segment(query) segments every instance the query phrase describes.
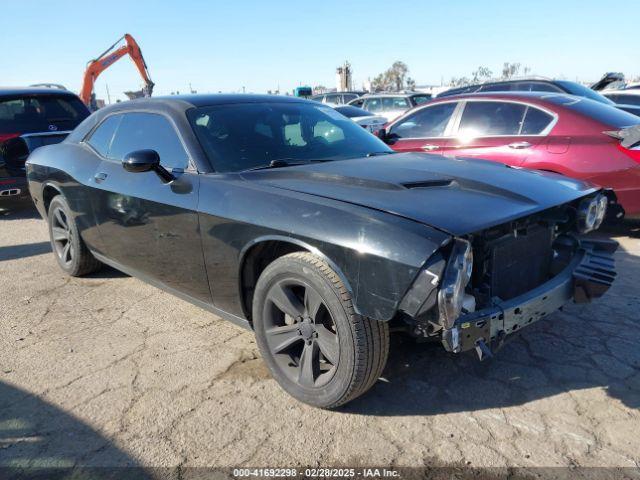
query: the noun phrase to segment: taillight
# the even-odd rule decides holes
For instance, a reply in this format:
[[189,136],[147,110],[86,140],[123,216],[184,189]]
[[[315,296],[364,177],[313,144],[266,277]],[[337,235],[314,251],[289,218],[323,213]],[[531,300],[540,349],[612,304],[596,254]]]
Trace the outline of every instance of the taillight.
[[0,143],[1,143],[10,139],[18,137],[22,134],[19,133],[0,133]]
[[634,147],[630,149],[624,147],[620,144],[618,144],[617,147],[620,151],[635,161],[640,163],[640,148],[638,147]]

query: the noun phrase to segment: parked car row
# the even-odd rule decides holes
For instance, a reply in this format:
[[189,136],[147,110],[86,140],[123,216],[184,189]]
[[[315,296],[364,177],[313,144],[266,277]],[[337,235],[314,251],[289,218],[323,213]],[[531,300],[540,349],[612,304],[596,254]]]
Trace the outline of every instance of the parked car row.
[[615,103],[600,93],[576,82],[561,80],[552,80],[536,78],[530,79],[522,79],[506,81],[491,82],[450,89],[439,94],[438,98],[455,95],[470,93],[505,92],[538,92],[563,93],[586,98],[601,103],[617,107],[635,115],[640,115],[640,106],[634,105],[619,104]]
[[330,106],[334,106],[345,105],[363,95],[366,92],[334,92],[332,93],[320,94],[312,96],[310,99],[318,102],[326,104]]
[[383,117],[390,121],[396,118],[405,112],[428,101],[432,98],[431,94],[409,91],[404,92],[382,92],[376,93],[354,92],[341,92],[322,94],[311,97],[311,99],[334,107],[346,104],[363,109],[375,115]]

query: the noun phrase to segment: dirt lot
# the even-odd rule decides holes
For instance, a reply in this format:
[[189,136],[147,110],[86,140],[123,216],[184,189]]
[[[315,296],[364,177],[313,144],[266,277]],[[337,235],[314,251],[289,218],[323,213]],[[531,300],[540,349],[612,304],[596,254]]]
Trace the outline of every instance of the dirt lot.
[[182,466],[461,465],[502,467],[509,466],[597,466],[640,467],[640,231],[628,226],[612,234],[622,243],[618,258],[619,280],[603,300],[587,306],[572,306],[527,329],[490,362],[478,363],[473,356],[449,356],[440,348],[394,339],[389,363],[382,380],[365,396],[337,412],[322,411],[299,404],[281,391],[262,365],[253,335],[138,280],[109,269],[86,279],[68,278],[60,271],[50,251],[45,225],[32,208],[0,216],[0,466],[129,465],[168,467],[178,476]]

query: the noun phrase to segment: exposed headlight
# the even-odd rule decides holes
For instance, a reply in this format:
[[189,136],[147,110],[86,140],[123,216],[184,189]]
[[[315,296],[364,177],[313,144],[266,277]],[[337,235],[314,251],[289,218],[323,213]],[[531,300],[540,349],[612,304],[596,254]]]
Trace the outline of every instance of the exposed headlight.
[[455,321],[460,315],[462,311],[465,294],[465,289],[471,279],[473,267],[473,255],[471,246],[468,241],[461,239],[456,239],[451,256],[447,264],[438,295],[438,302],[442,326],[448,329],[453,327]]
[[596,222],[594,229],[598,229],[602,224],[606,215],[608,204],[608,199],[606,195],[601,194],[600,196],[599,194]]
[[601,225],[606,213],[607,205],[608,201],[605,195],[600,194],[596,196],[583,199],[578,208],[577,222],[578,229],[580,233],[587,233],[596,229]]

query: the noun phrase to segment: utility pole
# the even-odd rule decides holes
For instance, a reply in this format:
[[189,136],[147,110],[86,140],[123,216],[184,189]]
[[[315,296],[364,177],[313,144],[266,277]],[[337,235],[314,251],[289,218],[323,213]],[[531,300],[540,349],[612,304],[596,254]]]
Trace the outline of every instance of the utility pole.
[[108,84],[105,83],[106,90],[107,96],[108,104],[111,104],[110,94]]

